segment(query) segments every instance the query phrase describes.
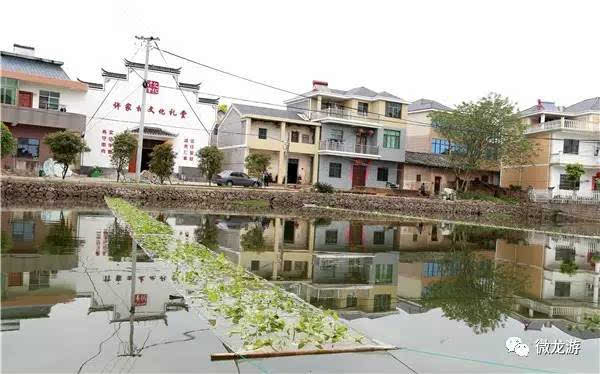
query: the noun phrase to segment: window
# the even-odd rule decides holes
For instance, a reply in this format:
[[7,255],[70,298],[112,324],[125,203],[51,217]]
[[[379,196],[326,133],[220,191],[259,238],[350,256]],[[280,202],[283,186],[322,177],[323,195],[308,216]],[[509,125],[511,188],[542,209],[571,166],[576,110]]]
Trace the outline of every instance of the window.
[[59,101],[60,95],[58,92],[54,92],[50,91],[40,90],[39,103],[39,108],[43,109],[47,109],[58,110],[59,108]]
[[386,109],[385,114],[387,117],[400,118],[401,118],[402,104],[398,103],[388,102],[386,102]]
[[349,295],[347,296],[346,307],[356,307],[357,305],[358,298],[356,296],[352,295]]
[[301,140],[302,138],[302,143],[309,144],[311,144],[310,137],[308,134],[302,134]]
[[388,180],[388,168],[381,167],[377,169],[377,181],[383,181],[387,182]]
[[330,140],[341,142],[343,141],[343,130],[339,129],[331,129],[330,132]]
[[16,105],[16,98],[18,86],[18,80],[10,78],[2,77],[0,81],[0,102],[3,104]]
[[441,267],[439,263],[432,262],[428,262],[423,264],[423,276],[426,277],[436,277],[441,275]]
[[421,182],[421,175],[419,174],[416,175],[416,180],[417,182]]
[[374,312],[380,312],[387,311],[391,309],[391,295],[389,294],[378,294],[380,295],[375,295],[374,300]]
[[564,190],[579,190],[580,185],[580,181],[578,180],[574,185],[572,180],[570,180],[567,174],[560,174],[560,178],[559,189]]
[[400,131],[390,130],[384,130],[384,135],[383,144],[384,148],[390,148],[399,149],[400,147],[401,132]]
[[567,261],[569,260],[574,261],[575,259],[575,255],[576,253],[574,248],[568,247],[557,247],[555,250],[555,261]]
[[299,141],[299,132],[297,131],[292,131],[291,134],[291,142],[298,143]]
[[307,269],[308,262],[304,261],[295,261],[294,264],[294,270],[297,271],[303,271]]
[[329,177],[336,178],[341,178],[342,163],[330,163],[329,166]]
[[438,236],[437,225],[433,224],[435,225],[432,225],[431,240],[437,242],[438,240]]
[[418,234],[416,233],[414,233],[412,238],[414,243],[415,242],[418,240]]
[[39,156],[39,150],[40,144],[39,139],[31,138],[18,138],[17,151],[17,157],[22,158],[28,158],[37,159]]
[[373,233],[373,241],[375,245],[381,245],[385,244],[385,231],[377,231]]
[[555,297],[570,297],[570,282],[555,282]]
[[432,148],[431,152],[435,154],[447,154],[450,148],[450,145],[448,140],[444,139],[439,139],[435,138],[433,139],[432,140]]
[[364,115],[365,117],[368,113],[368,103],[360,102],[358,102],[358,109],[357,111],[359,115]]
[[28,241],[32,241],[34,237],[35,223],[32,221],[12,221],[12,236],[14,240]]
[[260,139],[267,139],[267,129],[265,128],[259,128],[259,132],[258,137]]
[[579,140],[569,139],[564,139],[563,144],[563,153],[568,154],[578,154],[579,144]]
[[376,272],[375,276],[375,280],[376,284],[387,283],[392,283],[393,265],[391,264],[377,264],[375,267]]
[[488,175],[484,175],[481,177],[483,182],[488,183],[489,181],[489,177]]
[[260,261],[256,260],[252,260],[251,263],[251,271],[258,271],[260,267]]
[[286,260],[284,262],[284,267],[283,271],[285,271],[287,272],[292,270],[292,261]]
[[327,230],[325,234],[325,243],[328,244],[337,244],[337,240],[338,232],[337,230]]

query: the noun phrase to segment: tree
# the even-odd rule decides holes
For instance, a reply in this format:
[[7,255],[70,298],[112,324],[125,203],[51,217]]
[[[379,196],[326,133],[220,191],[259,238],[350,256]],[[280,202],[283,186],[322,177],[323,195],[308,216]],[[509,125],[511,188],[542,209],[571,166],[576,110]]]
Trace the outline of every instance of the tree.
[[228,111],[228,107],[227,104],[223,103],[222,103],[218,105],[218,111],[220,111],[224,113],[226,113]]
[[430,116],[438,134],[450,142],[451,146],[447,157],[457,179],[457,190],[466,192],[473,173],[486,167],[497,166],[497,162],[512,150],[513,145],[526,140],[523,135],[524,127],[516,113],[515,106],[507,99],[498,94],[492,93],[476,102],[464,102],[451,112],[433,112]]
[[577,191],[581,176],[585,174],[585,170],[582,164],[578,163],[572,164],[567,164],[565,168],[568,180],[572,183],[573,198],[577,197],[576,196],[576,191]]
[[2,159],[6,156],[14,154],[17,146],[16,140],[8,128],[4,123],[1,123],[0,153]]
[[[108,230],[108,253],[110,261],[120,261],[124,258],[132,256],[132,239],[126,229],[119,224],[116,217],[115,217],[114,221]],[[113,145],[114,148],[114,142]]]
[[241,235],[240,244],[244,251],[257,252],[264,250],[265,244],[262,227],[257,225]]
[[113,151],[111,157],[111,161],[112,165],[116,168],[117,174],[117,182],[120,178],[120,175],[124,175],[123,171],[129,163],[131,158],[137,147],[137,139],[134,135],[127,131],[115,135],[113,142]]
[[536,158],[539,154],[540,148],[539,144],[534,141],[536,140],[526,137],[524,133],[525,129],[523,129],[520,136],[516,136],[511,141],[507,141],[504,146],[505,150],[502,155],[501,163],[503,167],[506,166],[517,168],[519,171],[519,187],[522,187],[522,181],[523,171],[526,167],[534,164]]
[[47,235],[40,247],[41,253],[56,254],[72,254],[77,253],[77,250],[83,241],[76,236],[72,223],[66,220],[62,211],[61,210],[60,219],[58,223],[50,225]]
[[194,231],[195,237],[197,242],[205,246],[210,249],[214,250],[219,247],[218,238],[218,230],[214,216],[205,216],[201,224],[198,225]]
[[63,165],[62,179],[64,179],[68,170],[69,165],[74,163],[78,155],[83,152],[88,152],[90,151],[81,135],[68,131],[60,131],[49,134],[45,137],[44,141],[50,148],[55,162]]
[[151,159],[149,164],[149,168],[151,172],[157,175],[159,179],[161,184],[163,184],[165,179],[170,179],[171,174],[172,174],[176,156],[174,152],[171,144],[167,143],[163,143],[154,147],[151,155]]
[[221,171],[224,155],[222,151],[215,146],[206,146],[197,151],[198,165],[199,170],[202,175],[206,176],[210,185],[212,179],[214,175]]
[[246,157],[245,162],[245,166],[248,171],[248,175],[255,177],[260,178],[267,169],[270,164],[270,159],[269,155],[260,153],[252,153]]

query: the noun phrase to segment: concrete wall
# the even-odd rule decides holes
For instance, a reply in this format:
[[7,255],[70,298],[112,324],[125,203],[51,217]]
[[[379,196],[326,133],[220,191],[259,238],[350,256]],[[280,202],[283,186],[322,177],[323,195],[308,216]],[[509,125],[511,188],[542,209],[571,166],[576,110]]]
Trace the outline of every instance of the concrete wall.
[[222,167],[222,170],[245,171],[245,162],[246,152],[247,148],[243,147],[237,147],[235,148],[230,148],[222,149],[224,156]]
[[[334,188],[342,190],[347,190],[352,188],[352,180],[351,178],[354,161],[352,158],[326,155],[320,155],[319,159],[318,182],[331,184]],[[341,176],[340,178],[329,177],[329,167],[330,163],[339,163],[342,165]]]
[[217,145],[219,148],[237,145],[245,144],[245,137],[246,127],[245,120],[242,121],[239,114],[234,108],[230,108],[226,116],[220,125],[217,140]]

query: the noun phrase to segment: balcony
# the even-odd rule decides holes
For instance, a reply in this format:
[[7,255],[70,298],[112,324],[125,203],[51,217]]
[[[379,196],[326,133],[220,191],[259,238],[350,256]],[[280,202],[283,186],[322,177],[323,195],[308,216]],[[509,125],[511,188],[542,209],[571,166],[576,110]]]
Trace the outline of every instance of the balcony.
[[567,130],[589,132],[600,132],[600,123],[596,123],[587,121],[583,121],[566,119],[560,119],[551,121],[538,123],[533,125],[526,130],[526,133],[534,133],[551,130]]
[[19,124],[24,124],[47,127],[73,130],[78,131],[83,131],[85,127],[86,116],[81,114],[34,108],[17,106],[13,105],[1,104],[1,121],[6,123]]
[[591,155],[567,154],[560,152],[558,153],[551,154],[550,159],[550,164],[566,165],[567,164],[578,163],[582,164],[586,168],[600,168],[600,155]]
[[321,120],[321,122],[333,122],[340,123],[365,127],[379,128],[382,126],[378,122],[385,117],[378,114],[361,112],[354,109],[349,109],[338,107],[331,107],[315,112],[315,120]]
[[381,158],[380,154],[379,146],[364,145],[358,144],[347,144],[343,142],[329,141],[321,141],[319,145],[319,154],[327,154],[344,156],[368,158],[377,159]]

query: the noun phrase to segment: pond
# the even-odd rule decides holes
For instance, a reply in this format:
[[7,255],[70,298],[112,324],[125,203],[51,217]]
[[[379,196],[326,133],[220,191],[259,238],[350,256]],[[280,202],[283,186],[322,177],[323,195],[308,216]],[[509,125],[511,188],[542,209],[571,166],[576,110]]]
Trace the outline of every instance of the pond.
[[[205,317],[188,306],[171,280],[171,272],[138,250],[133,270],[132,240],[108,210],[67,208],[63,209],[3,209],[1,225],[2,265],[2,371],[7,372],[403,372],[599,372],[600,320],[589,317],[600,313],[598,298],[600,265],[593,254],[600,253],[600,237],[555,234],[477,227],[446,222],[341,220],[327,217],[312,219],[285,216],[228,214],[216,215],[180,210],[150,211],[154,216],[172,226],[180,240],[200,242],[234,262],[316,306],[335,310],[352,328],[374,339],[402,348],[394,351],[211,362],[210,353],[226,352],[221,337],[214,333]],[[522,343],[511,353],[505,348],[510,337],[520,338]],[[135,319],[129,318],[132,302],[135,306]]]

